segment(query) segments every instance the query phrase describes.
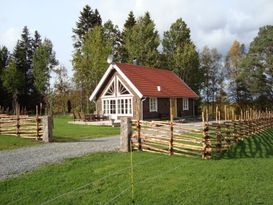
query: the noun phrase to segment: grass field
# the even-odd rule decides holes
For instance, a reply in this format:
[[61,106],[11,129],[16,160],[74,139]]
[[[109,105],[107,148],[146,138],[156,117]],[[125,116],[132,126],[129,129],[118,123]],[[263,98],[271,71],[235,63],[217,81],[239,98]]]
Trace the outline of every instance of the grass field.
[[109,136],[117,135],[120,133],[120,129],[117,127],[101,126],[81,125],[68,124],[68,121],[73,121],[72,117],[68,116],[55,116],[54,121],[54,128],[53,133],[55,142],[56,141],[78,141],[84,139],[90,139]]
[[[54,141],[60,142],[75,141],[79,141],[83,139],[90,139],[110,136],[117,135],[120,133],[120,129],[116,127],[114,127],[116,128],[103,126],[77,125],[68,124],[68,121],[74,120],[69,116],[56,116],[54,119],[54,128],[53,133],[54,137]],[[36,145],[42,143],[32,139],[26,139],[20,138],[13,136],[8,136],[0,135],[0,150],[14,149],[27,146],[31,146]]]
[[14,136],[0,135],[0,150],[14,149],[27,146],[31,146],[39,144],[41,144],[41,142],[39,142],[33,139],[29,139],[19,138]]
[[[272,204],[273,194],[273,128],[254,137],[243,141],[234,146],[230,151],[222,155],[218,156],[218,160],[204,160],[137,152],[133,152],[134,176],[134,194],[135,204],[258,204]],[[96,153],[85,157],[66,160],[64,163],[45,166],[31,173],[25,174],[15,178],[0,182],[0,203],[5,204],[131,204],[130,167],[130,153]]]

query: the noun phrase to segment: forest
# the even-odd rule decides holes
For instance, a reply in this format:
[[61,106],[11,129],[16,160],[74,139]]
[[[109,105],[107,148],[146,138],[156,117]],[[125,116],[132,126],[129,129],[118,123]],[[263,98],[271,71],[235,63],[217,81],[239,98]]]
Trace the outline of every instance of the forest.
[[[89,97],[108,66],[106,60],[108,55],[114,55],[114,62],[132,63],[133,59],[137,59],[141,65],[155,67],[159,69],[168,69],[174,72],[182,79],[200,96],[198,106],[206,104],[212,105],[221,104],[231,104],[239,107],[251,107],[264,110],[273,108],[273,25],[265,25],[260,28],[256,36],[247,46],[235,39],[226,54],[221,54],[216,48],[212,48],[208,45],[199,50],[191,39],[191,32],[186,22],[181,17],[172,23],[167,31],[160,35],[149,12],[137,18],[132,11],[128,15],[122,30],[110,20],[103,22],[99,11],[86,5],[79,14],[79,18],[75,20],[75,27],[71,28],[73,32],[72,40],[74,49],[71,55],[73,71],[73,78],[68,78],[67,69],[56,58],[53,44],[50,39],[43,38],[37,30],[31,35],[27,26],[23,28],[21,36],[13,50],[9,51],[5,45],[0,45],[0,103],[1,109],[13,111],[18,104],[22,109],[31,112],[35,112],[35,105],[42,104],[48,111],[56,113],[74,110],[89,112],[94,112],[94,105],[89,101]],[[50,85],[50,79],[53,74],[57,77],[54,84]]]

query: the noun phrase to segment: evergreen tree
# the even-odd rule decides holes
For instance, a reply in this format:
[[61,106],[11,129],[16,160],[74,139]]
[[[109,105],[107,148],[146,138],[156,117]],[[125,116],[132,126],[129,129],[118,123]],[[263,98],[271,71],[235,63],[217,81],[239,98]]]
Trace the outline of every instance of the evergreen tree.
[[22,90],[23,89],[24,77],[19,69],[17,69],[15,60],[13,58],[9,63],[6,69],[4,70],[3,75],[3,85],[6,89],[8,93],[12,94],[13,98],[13,104],[12,106],[14,110],[15,108],[18,103],[18,95]]
[[150,15],[147,11],[144,16],[139,18],[135,26],[132,27],[131,31],[126,33],[124,41],[124,46],[126,50],[128,53],[128,62],[132,62],[136,57],[140,63],[141,64],[147,66],[158,67],[159,65],[159,53],[157,49],[160,43],[159,35],[157,31],[155,29],[155,25],[151,18],[150,19]]
[[75,49],[79,49],[81,47],[86,34],[96,26],[101,25],[102,21],[99,13],[97,9],[96,8],[94,12],[89,5],[86,5],[80,13],[80,16],[78,22],[76,22],[76,28],[73,29],[73,31],[74,35],[72,36],[74,41],[74,47]]
[[3,85],[3,75],[4,71],[7,66],[9,62],[10,56],[8,49],[4,46],[2,47],[0,47],[0,105],[3,106],[8,107],[11,103],[11,99]]
[[53,46],[50,40],[49,39],[45,39],[37,48],[34,53],[33,60],[33,67],[34,85],[37,91],[44,97],[49,86],[50,70],[51,72],[52,68],[58,64],[57,60],[55,58],[55,53],[52,48]]
[[128,63],[129,61],[129,55],[125,45],[125,41],[127,37],[128,39],[131,34],[132,30],[132,28],[136,25],[136,21],[134,15],[132,11],[130,11],[127,19],[124,25],[124,27],[122,33],[121,43],[122,45],[119,51],[120,53],[120,61]]
[[250,46],[249,51],[246,56],[242,61],[241,65],[244,69],[243,70],[242,77],[247,85],[255,101],[257,106],[264,109],[267,107],[272,107],[273,95],[273,54],[272,56],[273,50],[273,26],[265,26],[260,28],[258,34],[251,43]]
[[119,30],[117,25],[113,25],[112,21],[110,20],[108,20],[103,26],[105,38],[110,40],[109,41],[111,42],[112,46],[112,53],[114,57],[114,61],[121,61],[122,57],[121,51],[122,49],[122,39],[121,34]]
[[202,74],[200,70],[199,63],[199,58],[195,46],[192,42],[190,38],[190,30],[187,26],[185,22],[180,18],[176,22],[172,24],[169,31],[164,32],[164,36],[162,44],[163,46],[163,54],[161,58],[161,65],[167,66],[171,70],[173,71],[191,87],[194,91],[198,93],[200,88],[200,83],[202,80]]

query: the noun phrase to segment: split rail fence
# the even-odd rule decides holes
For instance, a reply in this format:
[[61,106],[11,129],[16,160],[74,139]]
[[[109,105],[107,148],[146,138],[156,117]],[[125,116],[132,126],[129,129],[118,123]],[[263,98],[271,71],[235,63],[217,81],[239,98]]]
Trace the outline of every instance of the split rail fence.
[[193,128],[180,123],[159,121],[132,121],[132,136],[130,141],[133,149],[136,150],[140,150],[149,152],[162,153],[172,155],[176,155],[196,157],[201,157],[204,159],[210,159],[214,153],[220,153],[229,149],[240,140],[254,136],[256,134],[273,127],[273,114],[269,112],[259,112],[251,110],[253,111],[246,111],[241,113],[241,116],[235,116],[231,119],[222,121],[220,119],[221,114],[217,110],[216,121],[212,122],[208,122],[208,115],[205,111],[202,115],[203,123],[199,128]]
[[30,138],[38,140],[42,140],[45,142],[50,142],[53,140],[52,129],[52,120],[50,116],[43,116],[35,115],[37,116],[19,115],[14,115],[0,114],[0,135],[10,135],[22,138]]

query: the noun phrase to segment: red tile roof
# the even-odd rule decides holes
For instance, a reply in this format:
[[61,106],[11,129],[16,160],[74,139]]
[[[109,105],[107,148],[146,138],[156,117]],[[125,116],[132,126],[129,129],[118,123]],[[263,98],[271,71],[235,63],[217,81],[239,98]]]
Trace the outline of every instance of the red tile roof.
[[[129,64],[119,63],[115,63],[120,69],[142,94],[142,95],[147,97],[151,96],[156,97],[184,97],[195,98],[199,96],[182,80],[175,74],[168,70],[159,69]],[[158,91],[157,86],[160,86],[160,91]]]

